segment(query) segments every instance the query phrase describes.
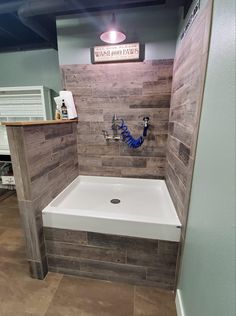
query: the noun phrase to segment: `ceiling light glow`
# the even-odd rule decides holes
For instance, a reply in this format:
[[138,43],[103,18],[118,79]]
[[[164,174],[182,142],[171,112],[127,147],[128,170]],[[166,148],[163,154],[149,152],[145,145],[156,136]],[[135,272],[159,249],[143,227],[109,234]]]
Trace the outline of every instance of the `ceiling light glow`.
[[110,44],[117,44],[122,42],[126,39],[126,35],[120,30],[119,30],[117,25],[116,24],[115,18],[115,14],[113,13],[111,24],[111,25],[108,31],[103,32],[100,36],[100,39],[104,42]]

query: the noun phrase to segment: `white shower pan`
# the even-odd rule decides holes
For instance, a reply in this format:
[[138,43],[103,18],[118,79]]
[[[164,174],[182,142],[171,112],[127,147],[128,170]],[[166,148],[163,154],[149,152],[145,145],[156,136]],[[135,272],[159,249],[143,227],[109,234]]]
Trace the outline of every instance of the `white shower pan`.
[[157,180],[109,177],[83,176],[79,176],[46,207],[43,211],[43,226],[71,230],[89,231],[110,234],[173,241],[180,241],[181,225],[164,180]]

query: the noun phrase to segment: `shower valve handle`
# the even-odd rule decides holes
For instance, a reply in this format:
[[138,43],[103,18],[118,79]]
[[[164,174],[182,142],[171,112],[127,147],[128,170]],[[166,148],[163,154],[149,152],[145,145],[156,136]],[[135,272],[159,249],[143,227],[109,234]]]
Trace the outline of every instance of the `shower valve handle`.
[[144,127],[148,127],[149,123],[149,119],[150,121],[149,117],[144,117],[143,119],[144,123]]

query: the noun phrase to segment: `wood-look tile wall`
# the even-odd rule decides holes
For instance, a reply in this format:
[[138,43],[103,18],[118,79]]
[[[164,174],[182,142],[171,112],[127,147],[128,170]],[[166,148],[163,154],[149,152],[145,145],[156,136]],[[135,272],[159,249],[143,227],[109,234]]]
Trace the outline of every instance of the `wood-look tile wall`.
[[30,268],[31,276],[35,278],[43,279],[47,272],[47,263],[45,249],[45,244],[43,232],[42,213],[43,208],[69,184],[78,176],[77,132],[77,122],[72,123],[14,127],[7,127],[7,130],[14,173],[22,223],[25,236],[27,258]]
[[[136,177],[151,178],[163,178],[165,174],[166,151],[168,127],[173,61],[169,60],[155,60],[147,62],[94,65],[65,65],[61,67],[63,76],[64,87],[73,92],[76,105],[79,114],[78,135],[78,149],[80,174],[89,175]],[[106,130],[110,132],[112,118],[115,113],[124,119],[133,135],[138,138],[143,132],[143,116],[150,116],[150,127],[147,138],[140,149],[129,149],[125,143],[106,143],[101,130]]]
[[49,269],[51,271],[69,274],[114,281],[119,281],[148,286],[156,286],[173,290],[175,285],[176,265],[179,243],[166,241],[138,238],[81,231],[66,230],[62,229],[44,227],[44,231],[46,242],[46,247]]
[[181,221],[184,227],[186,223],[189,203],[191,186],[195,156],[203,93],[208,53],[212,8],[212,1],[210,0],[206,6],[201,9],[186,35],[180,42],[177,48],[174,64],[171,103],[169,121],[169,133],[167,149],[167,156],[166,179],[167,185],[172,198]]

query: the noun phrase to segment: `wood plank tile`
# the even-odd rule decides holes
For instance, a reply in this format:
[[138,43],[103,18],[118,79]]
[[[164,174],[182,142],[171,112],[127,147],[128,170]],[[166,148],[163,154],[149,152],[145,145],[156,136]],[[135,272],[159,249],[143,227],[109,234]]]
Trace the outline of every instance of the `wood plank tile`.
[[76,243],[81,245],[85,245],[88,243],[87,240],[87,232],[70,230],[65,229],[61,229],[46,227],[43,228],[44,232],[45,240],[50,241],[58,241],[72,243]]
[[[166,154],[165,149],[167,142],[167,137],[170,101],[173,67],[173,60],[158,60],[135,63],[97,65],[65,65],[61,67],[63,74],[65,87],[73,92],[74,97],[77,109],[80,116],[80,122],[78,125],[78,148],[79,154],[83,156],[83,161],[79,161],[81,174],[90,175],[141,177],[153,178],[152,169],[147,167],[145,171],[135,173],[135,168],[145,168],[145,164],[147,164],[147,158],[151,157],[160,156],[165,157]],[[102,130],[110,130],[112,118],[115,112],[125,120],[129,127],[132,134],[136,137],[140,136],[143,131],[143,116],[150,116],[150,128],[148,132],[148,136],[145,141],[149,149],[142,147],[140,151],[128,150],[127,146],[123,144],[109,144],[104,140]],[[164,170],[156,168],[155,173],[155,178],[164,178]],[[99,159],[97,160],[92,157],[111,156],[112,158]],[[120,151],[120,147],[125,147],[126,152]],[[121,172],[123,167],[129,170]],[[127,156],[123,159],[119,156]],[[86,158],[89,158],[87,165]],[[142,161],[142,167],[139,162]],[[130,159],[126,159],[129,155]],[[143,159],[137,159],[139,157]]]
[[102,261],[122,263],[126,262],[126,249],[113,249],[109,248],[101,247],[82,246],[77,243],[70,243],[50,241],[46,241],[46,246],[47,254],[51,255],[52,254],[59,256],[64,256],[85,259],[98,260]]
[[92,232],[88,232],[88,243],[89,245],[98,246],[102,246],[112,248],[127,248],[146,249],[156,252],[158,248],[158,242],[157,240],[138,238],[129,237],[114,235],[96,233]]
[[[188,31],[188,34],[182,39],[177,47],[173,70],[172,93],[171,99],[170,114],[169,137],[167,145],[167,154],[166,181],[169,191],[181,220],[185,226],[188,212],[188,204],[190,196],[190,188],[193,171],[198,131],[203,93],[208,51],[212,10],[212,1],[209,0],[205,6],[201,8],[196,18]],[[198,35],[196,36],[196,30]]]
[[110,280],[121,279],[128,282],[132,282],[133,280],[137,282],[146,280],[146,270],[144,267],[117,263],[77,258],[51,255],[47,255],[49,268],[61,268],[66,270],[70,275],[70,271],[74,271],[73,274],[76,275],[86,275],[87,272],[92,278],[94,273],[96,279],[99,275],[101,279],[105,279],[109,278]]

